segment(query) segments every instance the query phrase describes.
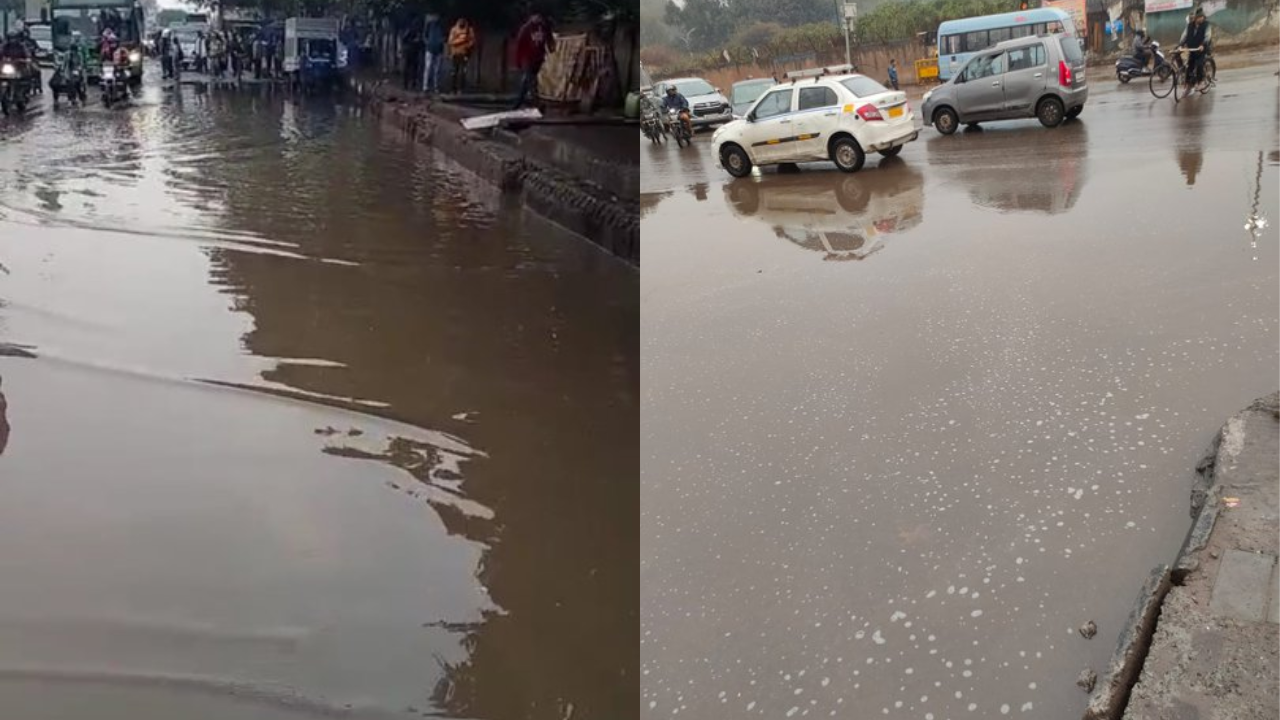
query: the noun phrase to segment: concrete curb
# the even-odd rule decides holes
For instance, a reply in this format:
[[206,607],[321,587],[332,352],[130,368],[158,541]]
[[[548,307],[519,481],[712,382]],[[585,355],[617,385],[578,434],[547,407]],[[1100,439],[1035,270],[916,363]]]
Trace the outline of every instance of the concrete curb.
[[1116,648],[1105,673],[1091,696],[1083,718],[1087,720],[1120,720],[1132,688],[1137,681],[1150,646],[1161,605],[1171,586],[1171,573],[1168,565],[1159,565],[1151,571],[1121,631]]
[[609,195],[596,186],[534,161],[514,148],[464,129],[458,122],[461,114],[448,107],[431,107],[401,102],[394,92],[379,84],[353,82],[353,90],[369,103],[372,112],[382,120],[396,126],[416,141],[441,148],[455,161],[506,192],[519,194],[528,209],[587,239],[632,264],[639,265],[639,203]]
[[[1191,512],[1194,522],[1182,544],[1172,567],[1161,565],[1154,569],[1142,587],[1138,600],[1123,627],[1117,647],[1106,672],[1092,696],[1083,720],[1121,720],[1147,661],[1165,601],[1175,586],[1183,586],[1202,565],[1201,555],[1209,543],[1220,514],[1218,461],[1231,420],[1216,434],[1205,456],[1195,467],[1199,477],[1190,492]],[[1235,417],[1251,412],[1269,412],[1280,420],[1280,395],[1273,394],[1256,401]]]

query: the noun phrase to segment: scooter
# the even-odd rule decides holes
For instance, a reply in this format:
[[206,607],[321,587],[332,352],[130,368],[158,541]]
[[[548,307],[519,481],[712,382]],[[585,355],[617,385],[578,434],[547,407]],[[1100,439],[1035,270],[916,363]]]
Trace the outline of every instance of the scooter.
[[30,98],[34,93],[29,78],[23,73],[23,69],[17,61],[3,60],[0,64],[0,114],[6,116],[25,112]]
[[60,95],[65,95],[72,105],[84,105],[87,99],[87,84],[82,63],[72,61],[67,52],[60,52],[57,56],[55,62],[55,71],[50,82],[50,86],[54,105],[56,106]]
[[1116,62],[1116,77],[1122,83],[1127,83],[1134,78],[1153,76],[1162,67],[1167,67],[1165,56],[1159,51],[1159,42],[1152,42],[1149,46],[1152,58],[1152,62],[1145,62],[1134,56],[1123,57]]
[[129,92],[127,87],[128,67],[106,62],[104,62],[102,68],[102,75],[100,85],[103,103],[108,109],[117,101],[126,100],[129,96]]

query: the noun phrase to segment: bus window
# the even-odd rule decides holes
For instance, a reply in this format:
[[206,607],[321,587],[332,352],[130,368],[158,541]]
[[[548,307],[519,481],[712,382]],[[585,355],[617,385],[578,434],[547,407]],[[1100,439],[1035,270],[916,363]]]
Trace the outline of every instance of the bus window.
[[948,35],[941,38],[942,55],[954,55],[962,52],[961,36],[957,35]]
[[1011,37],[1016,39],[1017,38],[1032,36],[1034,28],[1030,25],[1020,25],[1011,28]]
[[988,31],[983,30],[979,31],[966,33],[964,37],[964,52],[973,52],[980,51],[989,47],[988,38]]
[[989,44],[993,46],[997,43],[1012,39],[1011,28],[997,28],[989,31]]
[[1063,27],[1061,23],[1057,21],[1054,21],[1049,24],[1048,28],[1050,33],[1063,33]]

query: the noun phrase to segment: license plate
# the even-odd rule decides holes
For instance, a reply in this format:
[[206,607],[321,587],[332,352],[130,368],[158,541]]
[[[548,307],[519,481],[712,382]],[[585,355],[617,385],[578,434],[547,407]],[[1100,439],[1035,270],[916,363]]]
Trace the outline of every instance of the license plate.
[[889,109],[888,114],[890,118],[896,118],[902,116],[904,111],[904,108],[900,106]]

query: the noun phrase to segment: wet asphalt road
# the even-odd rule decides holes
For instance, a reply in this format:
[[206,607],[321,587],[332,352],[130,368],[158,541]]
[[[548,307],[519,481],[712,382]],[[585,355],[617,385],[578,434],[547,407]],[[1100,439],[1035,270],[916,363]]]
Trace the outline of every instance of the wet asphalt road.
[[[822,165],[735,181],[714,166],[707,133],[690,149],[642,146],[642,263],[641,709],[645,717],[714,718],[1079,718],[1087,697],[1073,683],[1086,665],[1102,672],[1129,607],[1150,567],[1172,559],[1187,529],[1192,468],[1224,417],[1274,388],[1278,372],[1277,247],[1280,105],[1273,61],[1264,67],[1221,72],[1214,92],[1178,105],[1153,99],[1144,86],[1096,80],[1081,120],[1050,131],[1026,120],[944,138],[929,128],[894,161],[873,160],[855,176]],[[1075,633],[1089,619],[1100,628],[1092,641]],[[1268,226],[1254,234],[1245,228],[1251,217],[1267,217]]]
[[623,717],[637,706],[637,275],[632,269],[529,214],[436,153],[407,144],[353,108],[322,101],[297,103],[262,92],[174,91],[153,84],[129,108],[41,109],[0,124],[0,593],[0,705],[7,717],[96,719],[366,717],[548,718]]

